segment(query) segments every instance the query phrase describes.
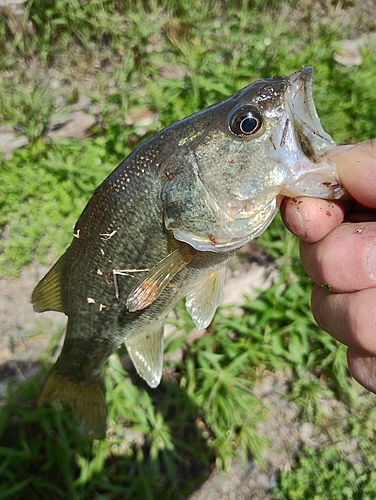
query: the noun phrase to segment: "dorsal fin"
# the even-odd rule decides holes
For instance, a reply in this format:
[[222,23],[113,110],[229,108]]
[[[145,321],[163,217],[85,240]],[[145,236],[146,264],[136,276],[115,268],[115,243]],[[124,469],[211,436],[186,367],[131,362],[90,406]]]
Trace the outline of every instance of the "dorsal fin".
[[126,347],[134,365],[139,375],[153,388],[157,387],[159,384],[162,376],[163,358],[163,347],[164,343],[163,332],[164,323],[157,323],[146,330],[131,337],[125,340]]
[[193,290],[187,295],[186,302],[186,307],[195,324],[198,329],[205,329],[210,323],[213,318],[215,312],[222,299],[226,265],[214,270],[204,276],[196,284]]
[[35,312],[43,312],[49,310],[60,312],[64,313],[61,295],[60,279],[62,263],[65,253],[55,264],[52,268],[37,285],[32,294],[32,299],[31,299]]
[[169,254],[155,265],[146,275],[133,291],[129,295],[127,299],[127,306],[130,312],[134,312],[145,308],[155,301],[163,291],[168,284],[180,270],[189,264],[194,257],[196,253],[189,245],[181,244],[178,248]]

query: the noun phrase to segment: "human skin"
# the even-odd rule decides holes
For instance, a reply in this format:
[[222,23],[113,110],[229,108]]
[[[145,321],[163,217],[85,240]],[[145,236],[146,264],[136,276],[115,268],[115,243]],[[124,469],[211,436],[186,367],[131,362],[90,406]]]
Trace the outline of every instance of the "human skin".
[[314,317],[319,326],[348,347],[347,358],[350,373],[359,383],[376,394],[376,200],[376,139],[362,142],[354,146],[341,146],[329,157],[336,165],[342,185],[349,194],[347,201],[332,201],[301,197],[292,199],[284,197],[280,207],[283,220],[287,228],[300,238],[300,253],[302,263],[307,273],[316,284],[312,292],[311,306]]

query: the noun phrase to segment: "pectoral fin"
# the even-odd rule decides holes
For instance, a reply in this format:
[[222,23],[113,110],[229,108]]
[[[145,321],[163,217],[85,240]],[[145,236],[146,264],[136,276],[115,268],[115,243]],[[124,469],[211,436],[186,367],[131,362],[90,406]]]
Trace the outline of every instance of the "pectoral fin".
[[226,267],[224,266],[217,269],[204,276],[197,284],[193,290],[189,293],[186,299],[186,307],[195,324],[198,329],[205,329],[209,325],[213,318],[215,312],[222,299]]
[[60,279],[62,262],[65,255],[63,255],[52,268],[37,285],[32,294],[32,302],[35,312],[41,312],[49,310],[65,313],[64,312],[61,295]]
[[150,270],[138,285],[129,295],[127,299],[127,306],[130,312],[134,312],[145,308],[155,301],[178,272],[190,263],[195,254],[192,248],[183,243],[179,248],[175,250],[162,260],[154,267]]
[[163,362],[163,344],[164,346],[163,330],[164,324],[158,323],[152,328],[125,340],[125,344],[127,348],[128,352],[139,375],[153,388],[157,387],[161,381]]

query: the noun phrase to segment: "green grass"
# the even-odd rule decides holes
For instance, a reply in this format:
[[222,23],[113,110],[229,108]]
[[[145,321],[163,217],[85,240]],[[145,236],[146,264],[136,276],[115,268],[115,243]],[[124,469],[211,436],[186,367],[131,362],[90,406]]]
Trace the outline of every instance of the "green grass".
[[362,406],[362,410],[349,415],[345,422],[337,421],[337,432],[334,440],[328,440],[320,445],[303,447],[302,454],[297,463],[293,473],[282,473],[279,490],[275,492],[275,500],[304,500],[308,498],[315,500],[348,500],[370,500],[375,498],[375,474],[374,465],[376,457],[372,442],[376,436],[373,422],[376,414],[373,403]]
[[[326,16],[312,8],[311,2],[282,2],[262,0],[227,2],[140,1],[28,0],[25,9],[25,18],[15,33],[2,13],[0,18],[0,120],[28,138],[28,145],[14,152],[12,159],[0,159],[0,275],[17,277],[22,267],[36,259],[50,265],[70,241],[72,227],[94,189],[133,148],[160,128],[224,98],[257,78],[290,73],[307,64],[313,64],[316,73],[315,102],[324,127],[338,143],[349,143],[376,136],[374,82],[376,78],[375,54],[365,47],[361,66],[345,67],[333,61],[343,39],[351,33],[332,18],[337,2],[326,2]],[[256,427],[267,412],[252,392],[263,370],[291,370],[288,398],[300,408],[302,422],[310,421],[329,438],[327,446],[304,447],[292,473],[282,473],[275,499],[326,498],[375,498],[376,490],[372,474],[374,430],[373,396],[361,394],[348,378],[344,348],[315,325],[309,307],[310,284],[299,262],[297,243],[277,219],[259,240],[280,265],[280,280],[255,300],[245,298],[241,313],[230,307],[220,309],[208,334],[189,346],[179,333],[189,331],[193,325],[182,304],[176,309],[175,334],[166,342],[166,356],[183,347],[183,360],[165,363],[172,376],[156,390],[150,390],[132,373],[127,373],[116,355],[111,358],[106,373],[110,431],[105,441],[90,443],[79,435],[68,408],[36,408],[36,401],[48,365],[41,375],[10,389],[0,415],[0,498],[23,499],[136,499],[184,498],[199,485],[214,463],[224,468],[232,456],[255,457],[263,466],[263,451],[268,444]],[[89,139],[51,141],[46,132],[50,122],[72,109],[80,109],[81,101],[97,120]],[[135,111],[144,109],[153,111],[157,117],[147,130],[125,120]],[[321,402],[330,398],[355,412],[338,423]],[[353,437],[356,442],[353,460],[343,452],[343,443]],[[56,87],[56,75],[65,76]],[[57,339],[51,340],[51,351],[56,348]],[[369,19],[368,30],[376,28]],[[354,2],[343,2],[346,9]]]

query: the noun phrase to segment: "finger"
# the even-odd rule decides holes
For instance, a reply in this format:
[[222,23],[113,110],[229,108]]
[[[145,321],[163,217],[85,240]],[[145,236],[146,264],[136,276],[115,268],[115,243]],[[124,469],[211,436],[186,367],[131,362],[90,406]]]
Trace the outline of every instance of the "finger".
[[322,288],[316,285],[312,292],[311,304],[313,315],[316,321],[321,328],[329,333],[339,341],[353,349],[362,352],[371,356],[376,356],[376,317],[374,309],[374,305],[376,300],[376,289],[362,290],[354,293],[342,294],[329,293]]
[[337,153],[329,155],[330,160],[336,165],[341,184],[355,200],[364,205],[371,208],[376,208],[376,139],[373,139],[359,143],[353,147]]
[[361,385],[370,391],[376,393],[376,357],[371,356],[362,352],[356,350],[350,347],[347,351],[347,357],[349,369],[351,374],[354,379],[358,381]]
[[310,243],[319,241],[341,223],[344,217],[344,207],[343,203],[335,201],[331,201],[305,197],[289,198],[285,197],[282,201],[280,209],[282,218],[284,223],[289,230],[303,240]]
[[300,242],[300,254],[302,263],[307,273],[314,282],[319,285],[325,284],[329,285],[332,292],[339,293],[353,292],[363,289],[376,287],[376,222],[366,222],[361,224],[353,223],[344,223],[337,227],[319,242],[311,244]]

